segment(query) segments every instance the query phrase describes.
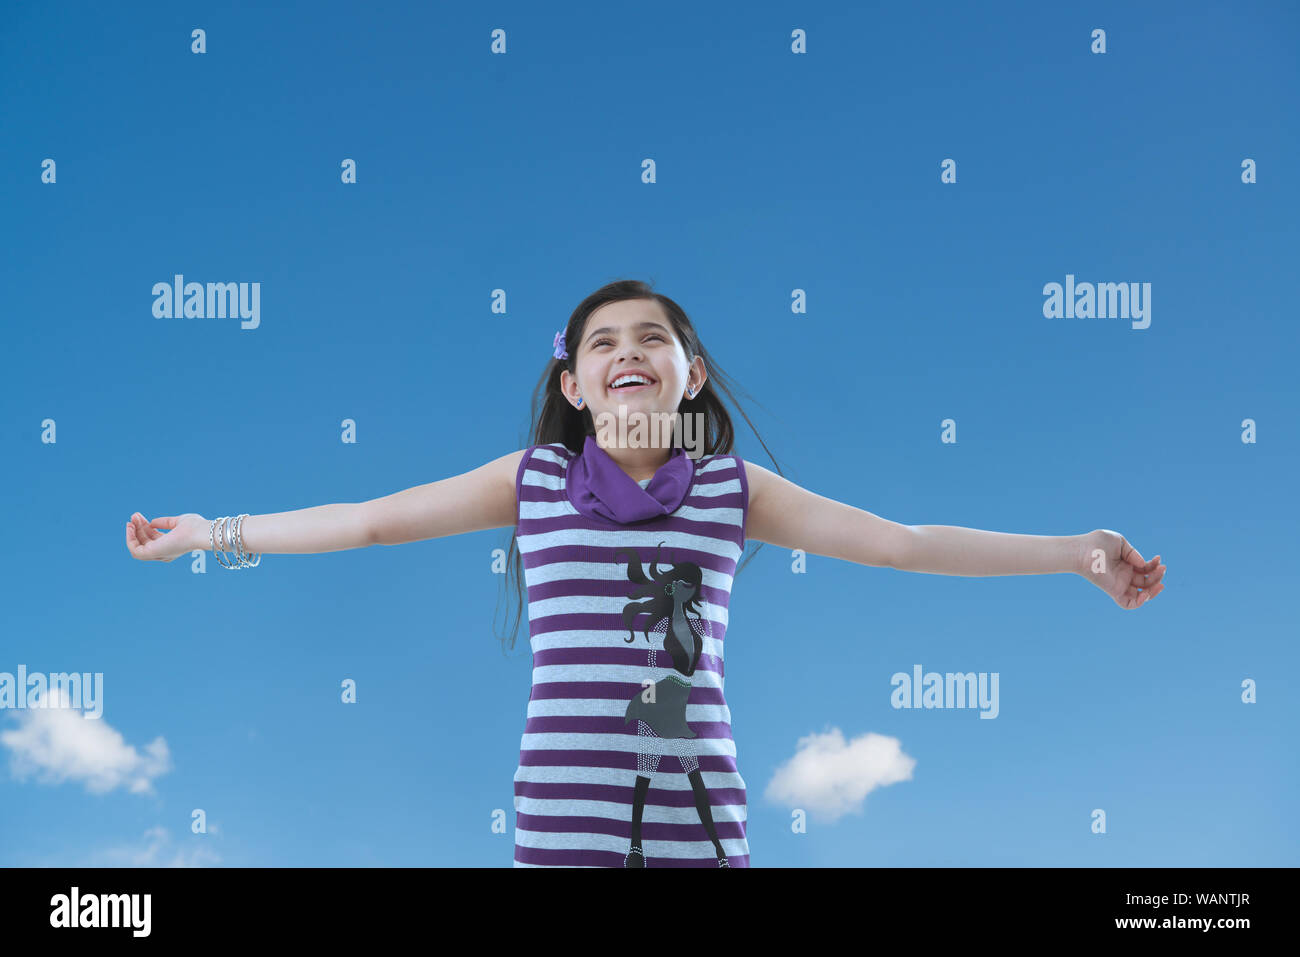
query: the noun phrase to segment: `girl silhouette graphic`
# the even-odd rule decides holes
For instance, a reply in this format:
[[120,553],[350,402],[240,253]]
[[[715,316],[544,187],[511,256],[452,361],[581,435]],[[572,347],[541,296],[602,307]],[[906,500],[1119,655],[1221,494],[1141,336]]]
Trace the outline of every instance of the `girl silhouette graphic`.
[[[649,682],[629,701],[623,723],[637,720],[637,730],[645,745],[638,750],[638,772],[634,790],[630,847],[624,861],[625,867],[645,867],[645,857],[641,845],[641,821],[651,776],[657,771],[661,754],[650,739],[659,738],[671,740],[681,766],[691,784],[697,810],[716,852],[719,868],[729,866],[713,822],[708,794],[689,740],[696,737],[685,718],[692,677],[708,634],[708,622],[698,615],[702,570],[692,562],[674,563],[660,570],[660,541],[647,578],[638,553],[632,548],[617,549],[615,556],[626,556],[628,579],[639,584],[622,613],[629,635],[624,641],[635,641],[634,621],[641,615],[648,616],[642,632],[650,646],[648,653]],[[666,676],[655,681],[658,650],[650,636],[652,629],[670,660],[671,668]]]

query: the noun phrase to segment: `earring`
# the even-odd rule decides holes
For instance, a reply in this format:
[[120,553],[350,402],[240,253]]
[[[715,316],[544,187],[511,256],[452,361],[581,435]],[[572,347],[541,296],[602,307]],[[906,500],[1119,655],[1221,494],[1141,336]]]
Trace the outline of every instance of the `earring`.
[[581,408],[583,401],[582,397],[578,397],[577,402],[577,408]]

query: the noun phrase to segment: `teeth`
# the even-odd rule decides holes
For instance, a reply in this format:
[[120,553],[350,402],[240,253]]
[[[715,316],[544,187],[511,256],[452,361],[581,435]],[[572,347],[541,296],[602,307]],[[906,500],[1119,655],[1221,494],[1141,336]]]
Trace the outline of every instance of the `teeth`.
[[611,388],[617,388],[623,385],[630,384],[643,384],[648,385],[649,381],[643,376],[633,374],[620,377],[611,384]]

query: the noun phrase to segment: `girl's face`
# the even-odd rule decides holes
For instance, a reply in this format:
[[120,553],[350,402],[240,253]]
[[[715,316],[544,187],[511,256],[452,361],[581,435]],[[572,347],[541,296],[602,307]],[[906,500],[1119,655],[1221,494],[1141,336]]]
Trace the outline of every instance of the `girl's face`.
[[[653,413],[675,413],[690,387],[697,396],[706,376],[703,360],[697,356],[690,364],[659,304],[653,300],[627,300],[605,304],[588,317],[580,343],[566,344],[575,359],[576,378],[566,370],[561,374],[561,390],[576,409],[579,395],[599,426],[601,412],[619,416],[620,406],[628,412]],[[615,386],[620,378],[634,373],[641,375],[640,381],[628,380],[631,384]]]
[[689,581],[682,579],[676,579],[668,583],[665,588],[665,593],[670,595],[678,601],[684,603],[690,600],[694,595],[696,590],[694,585]]

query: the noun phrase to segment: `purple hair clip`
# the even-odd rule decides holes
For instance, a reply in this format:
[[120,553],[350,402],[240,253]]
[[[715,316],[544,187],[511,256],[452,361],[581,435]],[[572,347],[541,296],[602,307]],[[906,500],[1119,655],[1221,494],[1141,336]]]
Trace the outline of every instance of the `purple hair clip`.
[[561,330],[556,332],[553,344],[553,354],[556,359],[567,360],[569,356],[566,348],[564,332]]

